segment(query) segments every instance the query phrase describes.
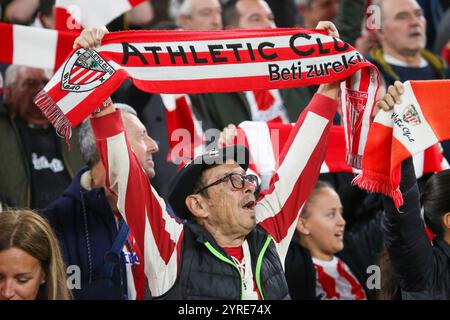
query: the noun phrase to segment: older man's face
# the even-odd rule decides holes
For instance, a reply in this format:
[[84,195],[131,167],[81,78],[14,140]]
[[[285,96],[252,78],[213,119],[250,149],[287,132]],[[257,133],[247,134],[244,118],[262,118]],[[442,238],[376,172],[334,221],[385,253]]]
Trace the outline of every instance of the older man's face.
[[183,20],[181,27],[187,30],[218,30],[222,29],[222,11],[221,6],[218,0],[191,0],[191,14],[188,18]]
[[[256,218],[255,209],[256,201],[254,193],[256,186],[245,180],[244,189],[235,189],[229,179],[223,182],[207,189],[207,196],[204,197],[209,215],[208,216],[208,223],[217,229],[221,230],[221,234],[246,235],[251,232],[256,225]],[[245,171],[235,161],[227,161],[226,163],[211,168],[204,171],[202,176],[204,184],[208,185],[222,178],[231,173],[235,173],[245,175]]]
[[426,46],[426,21],[421,8],[415,0],[390,0],[383,2],[383,20],[382,31],[378,33],[384,48],[388,53],[393,52],[403,56],[410,56],[415,55]]
[[276,27],[274,20],[274,16],[269,6],[265,1],[261,0],[241,0],[237,2],[236,7],[239,16],[238,29],[270,29]]
[[152,156],[155,153],[159,150],[157,143],[150,137],[148,135],[145,127],[139,119],[135,116],[128,113],[122,113],[123,120],[126,133],[130,145],[138,160],[141,165],[146,172],[149,178],[153,178],[155,174],[154,164]]
[[22,119],[30,123],[37,124],[46,124],[48,121],[37,106],[33,103],[33,98],[42,90],[49,80],[49,75],[45,70],[25,67],[21,67],[18,71],[16,81],[5,89],[7,96],[6,102],[11,109],[12,112]]

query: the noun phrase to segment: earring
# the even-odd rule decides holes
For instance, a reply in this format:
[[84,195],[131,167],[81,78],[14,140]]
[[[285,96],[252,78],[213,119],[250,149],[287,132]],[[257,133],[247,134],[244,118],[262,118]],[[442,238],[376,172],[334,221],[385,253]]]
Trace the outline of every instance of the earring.
[[39,283],[41,284],[45,284],[46,282],[46,280],[44,279]]

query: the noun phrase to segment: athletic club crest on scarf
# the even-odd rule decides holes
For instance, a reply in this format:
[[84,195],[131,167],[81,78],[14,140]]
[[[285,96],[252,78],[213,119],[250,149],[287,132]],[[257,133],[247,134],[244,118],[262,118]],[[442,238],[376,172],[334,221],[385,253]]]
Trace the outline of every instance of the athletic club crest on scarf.
[[411,104],[405,108],[403,115],[403,120],[408,123],[412,125],[419,125],[421,122],[420,117],[415,107]]
[[85,92],[93,90],[109,79],[115,72],[114,68],[107,62],[93,49],[87,51],[84,49],[78,49],[72,54],[67,62],[64,66],[64,70],[61,78],[62,90],[70,92]]

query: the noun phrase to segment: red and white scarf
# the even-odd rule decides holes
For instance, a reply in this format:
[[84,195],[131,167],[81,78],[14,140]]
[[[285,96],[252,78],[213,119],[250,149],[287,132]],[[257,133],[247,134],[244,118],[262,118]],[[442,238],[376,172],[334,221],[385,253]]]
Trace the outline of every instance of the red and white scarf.
[[0,63],[22,65],[30,67],[46,69],[58,69],[65,60],[72,50],[73,42],[80,32],[63,32],[54,30],[18,25],[13,25],[4,23],[0,23],[0,37],[1,41],[0,52]]
[[[245,121],[238,126],[238,131],[234,143],[244,145],[250,150],[252,170],[260,175],[272,175],[277,169],[279,165],[279,156],[282,149],[292,128],[292,124],[278,124],[261,122]],[[334,125],[331,128],[328,139],[327,148],[324,161],[321,167],[320,173],[336,173],[340,172],[359,173],[361,170],[356,170],[347,164],[346,159],[346,153],[345,132],[343,126]],[[421,177],[426,173],[432,173],[444,170],[449,168],[449,164],[439,150],[436,144],[424,151],[417,153],[414,157],[414,165],[417,179]]]
[[99,26],[105,25],[124,13],[141,3],[149,0],[114,0],[113,2],[110,0],[56,0],[54,9],[55,19],[55,29],[60,30],[76,30],[80,31],[84,28],[98,27]]
[[[347,109],[358,108],[358,114],[353,112],[353,117],[347,121],[350,134],[356,138],[361,147],[352,149],[352,158],[359,158],[362,154],[366,131],[370,123],[370,117],[365,117],[366,111],[361,112],[361,105],[367,106],[367,113],[371,114],[379,80],[378,70],[352,47],[339,39],[325,35],[323,30],[297,29],[275,29],[271,30],[187,31],[141,31],[112,33],[105,35],[102,46],[95,50],[76,49],[40,94],[34,100],[61,135],[69,137],[71,128],[77,125],[93,111],[129,77],[140,90],[162,93],[191,93],[230,92],[315,85],[352,78],[352,98],[345,100],[350,104]],[[355,92],[361,93],[355,98]]]
[[405,82],[405,92],[402,98],[402,103],[395,105],[394,109],[389,112],[380,111],[371,128],[364,154],[362,165],[362,172],[354,181],[356,185],[369,191],[383,193],[392,197],[398,209],[404,202],[399,187],[401,176],[401,162],[405,159],[420,152],[441,141],[450,139],[450,80],[437,80],[433,81],[411,81]]

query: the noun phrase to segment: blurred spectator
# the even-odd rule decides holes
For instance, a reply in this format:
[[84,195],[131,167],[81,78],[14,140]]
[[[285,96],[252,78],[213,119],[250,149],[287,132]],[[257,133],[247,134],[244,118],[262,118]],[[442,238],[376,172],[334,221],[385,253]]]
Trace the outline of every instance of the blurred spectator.
[[71,298],[66,279],[66,270],[55,235],[48,223],[35,212],[22,210],[20,211],[6,211],[0,213],[0,300],[67,300]]
[[222,29],[222,16],[221,18],[222,11],[220,3],[218,0],[171,0],[170,2],[169,13],[171,17],[182,29],[189,30],[218,30]]
[[69,184],[73,170],[78,170],[83,164],[77,147],[77,143],[72,140],[70,154],[64,140],[58,137],[53,127],[49,125],[48,120],[34,104],[33,99],[38,92],[43,88],[48,81],[50,75],[45,70],[13,65],[8,67],[5,78],[4,99],[4,105],[0,106],[0,136],[9,138],[2,139],[0,157],[0,192],[10,196],[19,207],[43,208],[60,195]]
[[[339,0],[301,0],[297,1],[298,5],[297,7],[299,12],[303,19],[302,27],[309,28],[314,28],[321,21],[333,21],[337,15],[339,3]],[[339,31],[339,26],[337,26]]]
[[[198,95],[193,99],[194,109],[197,113],[198,118],[202,120],[205,126],[212,127],[221,130],[230,124],[238,125],[242,122],[247,120],[285,123],[294,121],[309,102],[316,89],[316,86],[289,89],[257,90],[234,93],[218,93]],[[227,29],[266,29],[275,28],[274,17],[270,8],[264,0],[240,0],[235,2],[231,1],[224,7],[224,24]]]
[[[78,137],[82,157],[88,167],[82,168],[73,179],[70,186],[65,190],[64,194],[42,211],[42,215],[47,218],[57,234],[65,262],[69,265],[78,265],[81,270],[81,288],[72,291],[76,299],[144,299],[145,276],[141,262],[143,256],[139,254],[137,248],[133,245],[134,239],[129,233],[128,227],[120,217],[114,214],[117,210],[117,198],[105,188],[105,170],[100,160],[89,119],[81,123]],[[136,111],[126,104],[115,104],[117,108],[121,110],[127,136],[141,164],[151,179],[155,174],[152,161],[152,154],[158,151],[156,143],[146,134],[144,126],[136,117]]]
[[367,271],[367,267],[373,264],[383,244],[381,226],[381,210],[375,213],[365,212],[371,218],[358,224],[354,224],[351,229],[346,228],[346,221],[343,216],[343,208],[339,196],[330,184],[318,181],[305,206],[296,228],[297,237],[296,241],[291,242],[286,260],[286,277],[292,299],[300,300],[331,299],[343,299],[362,300],[375,298],[374,291],[367,288],[367,280],[370,275]]
[[396,80],[404,81],[409,80],[428,80],[445,78],[448,71],[442,60],[425,49],[426,37],[426,31],[425,29],[426,21],[421,8],[415,0],[394,0],[390,1],[382,0],[378,0],[373,3],[378,4],[381,8],[383,17],[381,29],[377,30],[377,34],[380,40],[381,47],[372,50],[370,60],[376,64],[389,87]]
[[19,24],[28,25],[32,23],[34,19],[40,3],[40,0],[10,0],[3,4],[4,11],[3,16],[3,21],[13,24]]
[[[419,5],[416,0],[377,0],[373,3],[380,6],[382,14],[382,22],[381,29],[375,30],[382,46],[372,50],[369,60],[377,66],[385,80],[387,86],[392,85],[396,79],[403,82],[409,80],[431,80],[448,78],[450,71],[443,59],[433,54],[425,49],[426,39],[426,21],[422,9]],[[444,154],[447,159],[450,159],[450,142],[443,142]]]

